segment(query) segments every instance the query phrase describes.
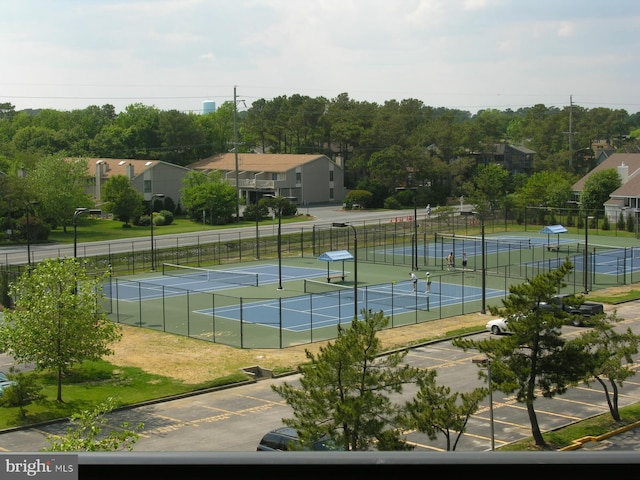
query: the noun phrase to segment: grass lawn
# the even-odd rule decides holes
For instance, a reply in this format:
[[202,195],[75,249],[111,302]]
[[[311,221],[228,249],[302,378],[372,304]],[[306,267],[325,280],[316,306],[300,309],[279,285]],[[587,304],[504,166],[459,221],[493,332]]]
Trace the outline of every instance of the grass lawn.
[[[79,217],[77,228],[77,242],[110,241],[131,238],[148,237],[150,233],[150,226],[136,226],[131,223],[129,228],[124,228],[121,221],[88,217]],[[207,232],[239,227],[256,226],[256,221],[241,221],[237,223],[222,225],[204,225],[190,220],[184,217],[177,217],[170,225],[154,226],[154,235],[162,235],[199,232]],[[67,243],[71,244],[74,240],[74,228],[70,225],[65,233],[61,227],[51,231],[49,235],[49,242]],[[306,215],[298,215],[294,217],[282,217],[282,224],[309,221],[310,217]],[[260,220],[259,225],[273,225],[273,219],[268,218]]]

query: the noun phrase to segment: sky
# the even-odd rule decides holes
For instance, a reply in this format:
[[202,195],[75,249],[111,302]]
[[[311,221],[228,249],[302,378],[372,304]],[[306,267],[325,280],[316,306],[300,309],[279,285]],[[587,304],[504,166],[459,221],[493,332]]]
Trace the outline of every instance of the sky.
[[630,114],[640,112],[640,1],[634,0],[166,0],[0,0],[0,103],[9,102],[18,110],[30,108],[83,109],[91,105],[113,105],[118,113],[137,102],[164,110],[200,113],[207,99],[219,105],[236,100],[240,111],[256,100],[297,95],[334,99],[345,92],[354,101],[381,104],[391,100],[417,99],[427,106],[465,110],[474,113],[482,109],[515,110],[539,104],[562,108],[572,103],[588,109],[600,107],[625,110]]

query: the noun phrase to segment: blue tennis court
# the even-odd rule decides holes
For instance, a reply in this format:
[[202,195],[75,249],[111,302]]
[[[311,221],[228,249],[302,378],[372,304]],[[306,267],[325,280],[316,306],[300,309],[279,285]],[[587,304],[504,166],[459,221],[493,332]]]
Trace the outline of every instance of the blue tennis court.
[[[317,328],[352,322],[354,314],[354,288],[342,287],[332,291],[301,296],[253,302],[245,302],[241,305],[234,305],[215,309],[215,316],[243,322],[285,329],[295,332],[301,332]],[[357,305],[358,313],[362,308],[376,312],[382,310],[387,315],[396,315],[416,310],[429,310],[461,303],[463,298],[465,302],[480,300],[482,296],[482,288],[448,283],[433,283],[430,295],[426,293],[424,282],[420,282],[418,291],[413,293],[410,281],[395,284],[370,286],[359,288]],[[501,290],[485,289],[486,299],[504,297],[505,292]],[[195,312],[203,315],[214,316],[214,309],[202,309]]]
[[[163,275],[130,281],[119,279],[115,284],[118,292],[111,292],[111,281],[104,287],[108,298],[117,298],[123,301],[153,300],[172,296],[185,295],[187,291],[196,292],[217,292],[244,287],[250,290],[251,286],[241,283],[232,284],[225,281],[224,276],[208,279],[202,275],[190,275],[187,269],[184,276],[171,276]],[[279,284],[281,274],[283,282],[310,278],[323,277],[327,276],[327,269],[283,266],[279,272],[278,265],[266,264],[264,265],[233,269],[216,270],[226,273],[231,277],[235,278],[237,274],[248,274],[258,276],[257,285]],[[330,271],[330,273],[342,273],[337,271]]]
[[[588,252],[588,270],[594,274],[611,275],[616,276],[623,272],[631,273],[640,271],[640,247],[611,249],[602,252]],[[576,271],[584,271],[584,253],[569,256],[569,259],[572,263]],[[558,268],[561,263],[565,260],[566,255],[559,255],[559,258],[547,260],[551,268]]]
[[[440,236],[438,240],[417,246],[418,253],[423,256],[439,258],[445,256],[451,251],[459,255],[464,251],[470,256],[481,255],[482,247],[482,241],[480,237],[460,236],[451,235],[446,237]],[[523,249],[529,249],[539,247],[546,247],[551,244],[555,246],[578,246],[577,240],[555,240],[551,242],[546,238],[514,236],[486,236],[485,241],[485,250],[487,254],[491,254]],[[410,256],[414,251],[411,245],[404,244],[393,248],[380,250],[376,253],[380,255],[403,255]]]

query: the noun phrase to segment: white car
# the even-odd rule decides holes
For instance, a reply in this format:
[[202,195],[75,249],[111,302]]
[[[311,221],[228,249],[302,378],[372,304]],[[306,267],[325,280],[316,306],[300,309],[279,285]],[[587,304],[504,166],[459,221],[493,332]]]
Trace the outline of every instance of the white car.
[[499,318],[488,321],[486,325],[486,329],[491,333],[497,335],[502,334],[506,334],[510,333],[508,326],[510,319],[504,318]]

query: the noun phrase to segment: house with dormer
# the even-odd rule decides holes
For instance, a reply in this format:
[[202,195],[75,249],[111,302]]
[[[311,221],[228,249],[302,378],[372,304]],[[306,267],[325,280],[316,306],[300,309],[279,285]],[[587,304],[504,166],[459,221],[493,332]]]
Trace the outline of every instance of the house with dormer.
[[636,219],[640,211],[640,153],[615,153],[608,156],[602,157],[601,162],[592,170],[573,185],[574,194],[578,196],[584,188],[585,181],[594,173],[606,169],[615,169],[618,173],[620,177],[622,185],[610,194],[610,198],[603,206],[605,214],[610,222],[616,222],[622,213],[625,218],[631,213]]
[[182,180],[191,169],[163,161],[153,160],[119,159],[105,158],[71,158],[66,161],[82,161],[87,163],[88,177],[86,193],[93,197],[97,205],[102,204],[102,191],[105,184],[110,178],[116,175],[124,175],[130,179],[133,187],[142,195],[146,201],[150,201],[153,194],[163,194],[165,198],[171,198],[176,206],[181,204],[181,198]]

